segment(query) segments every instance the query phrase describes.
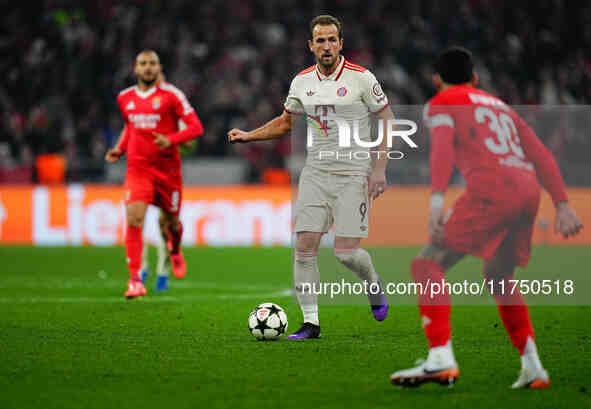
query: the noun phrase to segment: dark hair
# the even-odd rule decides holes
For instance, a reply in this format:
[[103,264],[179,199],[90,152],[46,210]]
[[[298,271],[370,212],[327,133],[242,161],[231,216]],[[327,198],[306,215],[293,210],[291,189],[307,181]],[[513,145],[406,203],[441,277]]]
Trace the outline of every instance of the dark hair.
[[435,70],[440,76],[443,81],[450,84],[458,84],[470,82],[472,78],[474,65],[471,52],[464,48],[458,46],[454,46],[448,48],[441,52],[437,59],[435,66]]
[[313,31],[316,25],[335,25],[338,31],[339,39],[343,39],[342,26],[340,21],[336,18],[330,15],[319,15],[312,19],[309,26],[311,35],[313,38]]

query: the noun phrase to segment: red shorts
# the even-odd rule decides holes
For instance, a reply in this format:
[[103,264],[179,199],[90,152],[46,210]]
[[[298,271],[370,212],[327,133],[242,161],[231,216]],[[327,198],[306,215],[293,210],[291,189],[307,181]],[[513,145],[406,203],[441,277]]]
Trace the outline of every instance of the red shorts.
[[182,179],[180,173],[163,174],[159,172],[155,172],[148,169],[143,170],[137,169],[128,169],[125,182],[125,203],[128,204],[139,201],[158,206],[166,212],[177,215],[180,211],[182,199]]
[[538,186],[528,186],[527,188],[507,194],[485,197],[466,192],[455,202],[445,223],[444,238],[444,246],[458,252],[474,255],[488,261],[493,257],[497,249],[505,239],[510,239],[512,244],[514,264],[523,267],[527,266],[530,255],[532,236],[540,199],[540,191]]

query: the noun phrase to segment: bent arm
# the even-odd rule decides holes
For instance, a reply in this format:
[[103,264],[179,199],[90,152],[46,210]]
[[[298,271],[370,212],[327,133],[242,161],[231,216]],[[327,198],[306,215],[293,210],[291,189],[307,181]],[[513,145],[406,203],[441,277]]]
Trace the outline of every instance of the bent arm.
[[565,185],[560,171],[556,163],[553,155],[550,151],[539,139],[529,125],[522,123],[520,128],[520,137],[521,145],[527,158],[534,164],[537,173],[544,187],[550,195],[556,207],[559,203],[568,201]]
[[284,111],[280,116],[276,117],[262,126],[254,130],[245,133],[244,138],[245,142],[270,140],[278,138],[291,131],[292,127],[292,116],[288,111]]
[[127,151],[129,139],[129,134],[127,131],[127,126],[125,125],[119,136],[118,142],[116,143],[115,148],[115,149],[119,149],[120,151],[124,153]]
[[182,118],[181,118],[185,124],[186,128],[182,130],[169,135],[167,136],[172,144],[180,144],[185,142],[190,141],[202,135],[204,131],[203,126],[200,120],[197,116],[193,110]]

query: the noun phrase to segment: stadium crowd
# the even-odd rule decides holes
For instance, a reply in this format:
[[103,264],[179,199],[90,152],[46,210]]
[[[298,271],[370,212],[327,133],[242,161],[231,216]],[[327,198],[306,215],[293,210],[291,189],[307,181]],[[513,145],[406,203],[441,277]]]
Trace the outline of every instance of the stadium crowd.
[[[430,64],[441,49],[448,44],[461,44],[474,52],[482,87],[513,105],[570,105],[591,103],[591,4],[554,0],[527,1],[473,0],[387,2],[379,0],[295,1],[242,0],[237,2],[170,0],[165,2],[129,1],[72,2],[44,0],[35,14],[13,4],[3,6],[0,31],[1,72],[0,95],[0,182],[39,180],[32,171],[39,156],[58,153],[66,160],[68,181],[104,181],[104,151],[115,142],[123,124],[115,102],[118,91],[133,84],[132,69],[136,53],[146,47],[158,51],[168,80],[184,91],[205,125],[205,133],[193,155],[213,157],[243,156],[251,166],[245,181],[260,182],[264,169],[285,167],[290,140],[248,145],[227,145],[225,135],[231,127],[253,129],[281,111],[292,76],[314,62],[306,44],[309,37],[308,22],[316,14],[331,13],[344,22],[345,57],[372,70],[383,85],[393,105],[422,105],[433,93]],[[581,156],[581,145],[589,142],[577,133],[562,131],[540,135],[556,155],[561,166]],[[416,183],[417,179],[402,178],[398,181]]]

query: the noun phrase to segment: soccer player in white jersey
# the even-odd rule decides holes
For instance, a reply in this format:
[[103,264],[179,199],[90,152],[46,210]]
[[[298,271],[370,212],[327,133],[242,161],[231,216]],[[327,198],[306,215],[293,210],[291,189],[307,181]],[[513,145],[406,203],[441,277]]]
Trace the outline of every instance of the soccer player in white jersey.
[[[296,233],[294,275],[296,294],[303,313],[303,326],[288,339],[307,339],[320,337],[317,297],[310,288],[319,288],[319,273],[317,265],[317,252],[322,236],[334,223],[336,232],[334,251],[336,258],[365,282],[373,315],[377,321],[385,320],[388,310],[388,303],[368,252],[359,247],[361,238],[367,237],[370,202],[383,193],[386,181],[385,174],[387,156],[378,155],[373,166],[368,148],[339,146],[339,121],[346,120],[353,134],[357,128],[360,140],[370,141],[370,116],[374,115],[385,124],[393,117],[387,98],[373,74],[366,69],[348,61],[340,54],[343,46],[342,26],[338,19],[327,15],[314,17],[310,24],[311,40],[307,43],[316,60],[316,64],[302,71],[293,79],[282,114],[259,128],[249,132],[237,129],[228,132],[228,138],[231,143],[268,140],[278,138],[292,130],[293,116],[305,116],[309,124],[307,161],[299,180],[298,198],[295,208],[295,229]],[[379,150],[386,150],[386,137]]]

